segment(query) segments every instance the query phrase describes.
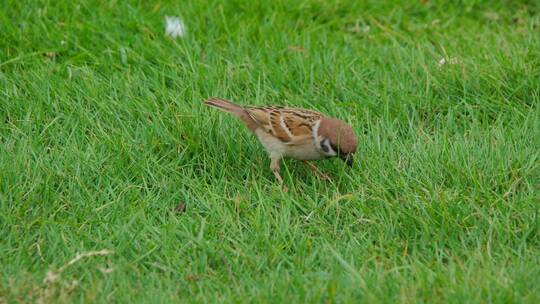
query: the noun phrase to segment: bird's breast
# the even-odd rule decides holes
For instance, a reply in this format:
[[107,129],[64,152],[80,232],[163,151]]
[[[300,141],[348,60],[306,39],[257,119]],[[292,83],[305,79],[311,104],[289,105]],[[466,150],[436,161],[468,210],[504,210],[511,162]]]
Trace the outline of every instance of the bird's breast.
[[313,143],[306,144],[300,145],[288,146],[284,154],[285,156],[300,160],[318,160],[326,157],[318,151],[315,147]]
[[280,156],[284,155],[286,147],[285,148],[286,145],[281,141],[267,132],[261,128],[257,128],[255,131],[256,136],[271,156],[275,155],[276,156]]
[[259,140],[271,156],[284,156],[300,160],[317,160],[326,157],[318,151],[315,146],[313,140],[309,139],[304,140],[300,142],[290,143],[285,143],[260,128],[255,131],[255,133]]

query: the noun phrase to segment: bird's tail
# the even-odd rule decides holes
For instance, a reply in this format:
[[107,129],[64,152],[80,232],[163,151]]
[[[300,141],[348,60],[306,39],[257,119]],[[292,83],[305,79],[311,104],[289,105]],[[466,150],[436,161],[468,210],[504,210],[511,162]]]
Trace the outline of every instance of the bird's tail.
[[237,115],[244,113],[244,107],[227,100],[219,98],[212,97],[204,101],[204,104],[210,106],[220,109],[222,111],[230,113]]
[[255,121],[244,107],[240,105],[234,103],[230,101],[219,98],[212,97],[203,102],[205,103],[203,104],[214,107],[222,111],[227,112],[232,114],[238,118],[243,121],[250,130],[255,131],[258,127]]

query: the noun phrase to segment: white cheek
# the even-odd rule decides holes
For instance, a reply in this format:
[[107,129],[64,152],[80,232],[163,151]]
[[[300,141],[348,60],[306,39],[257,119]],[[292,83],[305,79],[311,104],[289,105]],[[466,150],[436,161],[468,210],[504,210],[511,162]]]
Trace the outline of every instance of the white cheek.
[[327,156],[336,156],[337,154],[337,152],[333,150],[328,140],[326,139],[324,140],[322,140],[318,141],[319,148],[322,153]]
[[335,151],[329,146],[329,153],[328,151],[327,155],[332,156],[337,156],[337,152]]
[[313,128],[312,135],[314,139],[316,147],[317,150],[322,154],[326,156],[332,157],[337,155],[337,152],[332,149],[330,144],[328,140],[323,138],[318,135],[318,130],[320,125],[320,121],[318,121],[314,124]]

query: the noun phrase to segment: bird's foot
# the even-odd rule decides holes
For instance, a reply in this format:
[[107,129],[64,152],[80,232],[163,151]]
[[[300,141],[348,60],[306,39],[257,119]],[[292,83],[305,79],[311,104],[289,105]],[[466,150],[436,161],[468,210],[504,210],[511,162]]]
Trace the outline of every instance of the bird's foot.
[[286,193],[289,190],[287,186],[284,185],[283,179],[279,173],[278,171],[273,171],[274,174],[277,180],[283,191],[284,192]]
[[304,163],[306,163],[312,171],[314,173],[320,178],[324,180],[329,181],[331,180],[330,176],[322,172],[313,164],[307,161],[304,161]]

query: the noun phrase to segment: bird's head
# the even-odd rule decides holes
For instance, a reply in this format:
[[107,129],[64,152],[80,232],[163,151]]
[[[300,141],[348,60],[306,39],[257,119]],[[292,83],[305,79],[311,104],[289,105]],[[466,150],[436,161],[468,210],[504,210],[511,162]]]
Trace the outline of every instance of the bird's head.
[[321,139],[318,144],[321,152],[330,157],[338,157],[344,161],[350,167],[352,167],[353,161],[353,157],[357,147],[357,139],[351,126],[340,120],[332,118],[325,118],[327,117],[321,119],[317,134]]

